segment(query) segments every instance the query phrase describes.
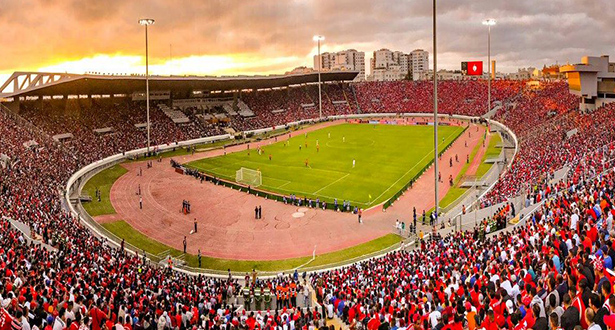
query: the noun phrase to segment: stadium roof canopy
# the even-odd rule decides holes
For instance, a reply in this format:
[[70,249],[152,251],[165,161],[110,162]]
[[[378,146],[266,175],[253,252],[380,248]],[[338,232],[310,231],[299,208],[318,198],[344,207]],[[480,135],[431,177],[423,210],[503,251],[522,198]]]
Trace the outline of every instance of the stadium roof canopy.
[[[31,72],[14,72],[0,88],[0,97],[5,98],[32,96],[79,95],[97,95],[128,94],[145,91],[145,75],[106,75],[55,73]],[[150,90],[155,91],[187,92],[198,91],[227,91],[249,89],[263,89],[318,82],[318,72],[310,73],[282,75],[218,77],[204,76],[149,76]],[[356,71],[338,71],[334,72],[321,72],[321,78],[322,82],[333,81],[352,81],[360,73]]]

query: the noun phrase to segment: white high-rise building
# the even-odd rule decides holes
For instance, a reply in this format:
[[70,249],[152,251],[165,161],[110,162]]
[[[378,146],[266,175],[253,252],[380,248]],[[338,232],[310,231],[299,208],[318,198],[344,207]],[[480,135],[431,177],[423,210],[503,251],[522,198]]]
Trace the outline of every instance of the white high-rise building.
[[[343,51],[332,53],[327,52],[321,53],[322,65],[322,70],[325,71],[340,70],[359,71],[359,74],[355,80],[357,81],[361,81],[365,80],[365,52],[360,52],[354,49],[349,49]],[[318,71],[318,66],[319,60],[318,55],[314,55],[314,69]]]
[[408,56],[402,52],[398,51],[391,51],[388,49],[381,49],[373,52],[373,56],[370,63],[371,75],[368,80],[377,81],[391,81],[404,79],[408,73]]
[[371,72],[374,72],[375,69],[387,69],[391,63],[393,65],[393,52],[387,49],[381,49],[373,52],[373,56],[371,60],[370,65]]
[[381,49],[373,52],[373,56],[370,63],[371,73],[370,80],[377,81],[385,81],[405,79],[412,72],[412,80],[418,80],[421,74],[428,69],[428,52],[419,49],[407,54],[400,51],[392,51],[388,49]]
[[412,51],[409,55],[412,75],[412,80],[419,80],[424,73],[429,70],[429,53],[421,49],[417,49]]

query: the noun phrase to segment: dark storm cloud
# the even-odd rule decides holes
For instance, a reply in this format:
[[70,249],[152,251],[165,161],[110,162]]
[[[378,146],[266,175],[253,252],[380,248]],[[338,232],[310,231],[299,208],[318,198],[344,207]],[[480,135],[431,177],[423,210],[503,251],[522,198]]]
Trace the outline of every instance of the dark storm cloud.
[[[306,59],[315,46],[311,39],[313,33],[326,35],[326,47],[335,49],[360,45],[360,49],[368,53],[384,47],[408,52],[418,47],[431,51],[431,20],[432,2],[428,0],[345,0],[331,1],[289,0],[216,0],[200,1],[46,0],[0,0],[0,27],[3,38],[0,71],[36,68],[62,60],[78,59],[99,54],[141,54],[143,49],[143,32],[136,19],[151,16],[157,20],[151,35],[151,54],[155,61],[169,57],[169,45],[173,44],[173,56],[243,54],[261,57],[299,57],[297,65],[312,65]],[[460,61],[470,59],[485,60],[487,32],[481,21],[489,16],[499,21],[492,31],[492,55],[498,62],[498,67],[507,71],[524,66],[539,66],[556,62],[578,62],[583,55],[609,54],[615,43],[615,5],[609,0],[455,0],[440,2],[438,10],[438,48],[442,67],[458,68]]]

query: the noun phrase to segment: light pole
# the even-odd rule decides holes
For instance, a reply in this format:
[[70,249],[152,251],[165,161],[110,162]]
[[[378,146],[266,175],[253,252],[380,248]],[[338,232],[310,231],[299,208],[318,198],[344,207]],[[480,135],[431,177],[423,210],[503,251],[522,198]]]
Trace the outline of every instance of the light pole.
[[314,41],[317,41],[318,47],[318,81],[319,103],[319,119],[322,119],[322,102],[321,83],[321,74],[322,60],[320,51],[321,41],[324,41],[325,37],[321,35],[315,35],[313,38]]
[[150,101],[149,85],[148,56],[148,26],[154,24],[154,19],[140,19],[138,24],[145,26],[145,33],[146,55],[146,97],[147,119],[147,153],[149,156],[150,146]]
[[482,24],[487,26],[488,28],[488,106],[487,113],[492,110],[491,109],[491,69],[490,50],[490,41],[491,37],[490,36],[491,26],[494,26],[496,23],[495,19],[487,19],[482,22]]
[[438,171],[438,110],[437,71],[437,45],[436,22],[436,0],[433,0],[433,57],[434,61],[433,66],[434,99],[434,161],[435,203],[435,222],[438,222],[439,212],[438,185],[439,184]]

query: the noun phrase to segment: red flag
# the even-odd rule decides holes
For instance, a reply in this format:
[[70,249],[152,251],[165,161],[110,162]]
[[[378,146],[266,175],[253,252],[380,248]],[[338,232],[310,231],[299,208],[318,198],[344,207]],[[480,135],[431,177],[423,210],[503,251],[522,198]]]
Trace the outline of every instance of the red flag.
[[467,75],[475,76],[476,75],[482,75],[483,73],[483,62],[481,61],[470,61],[472,62],[467,62]]

